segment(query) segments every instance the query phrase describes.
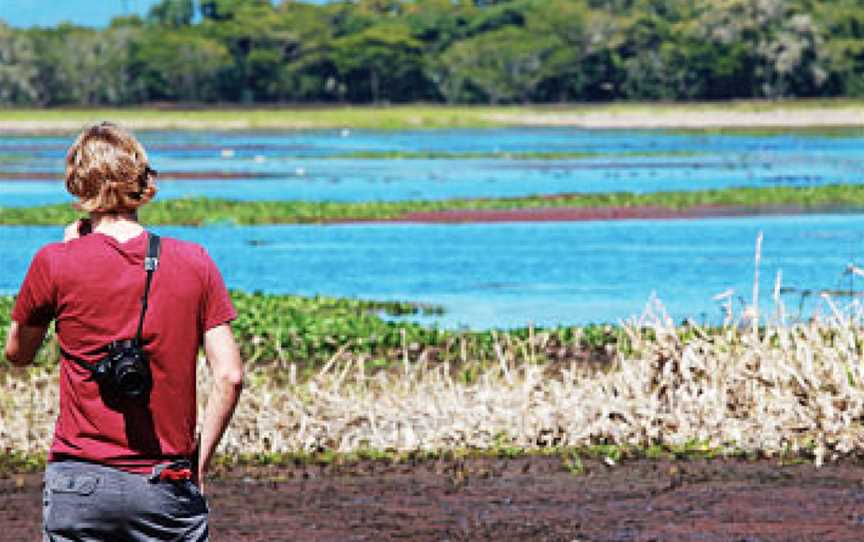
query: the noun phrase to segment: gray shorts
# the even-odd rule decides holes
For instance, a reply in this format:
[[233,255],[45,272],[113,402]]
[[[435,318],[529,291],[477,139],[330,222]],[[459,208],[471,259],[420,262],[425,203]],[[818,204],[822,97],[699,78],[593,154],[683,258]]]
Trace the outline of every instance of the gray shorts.
[[203,496],[191,481],[151,482],[147,476],[134,474],[97,464],[77,461],[62,461],[48,464],[44,478],[43,519],[43,541],[72,542],[111,541],[208,541],[208,508]]

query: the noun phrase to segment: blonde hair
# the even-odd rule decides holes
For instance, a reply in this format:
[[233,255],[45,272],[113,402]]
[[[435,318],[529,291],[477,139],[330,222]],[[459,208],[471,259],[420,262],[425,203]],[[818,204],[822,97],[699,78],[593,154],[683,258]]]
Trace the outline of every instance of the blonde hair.
[[147,155],[143,147],[135,137],[112,123],[102,122],[84,130],[69,149],[66,158],[66,186],[69,193],[79,198],[78,207],[88,212],[118,213],[132,212],[152,199],[156,193],[156,171],[150,168]]

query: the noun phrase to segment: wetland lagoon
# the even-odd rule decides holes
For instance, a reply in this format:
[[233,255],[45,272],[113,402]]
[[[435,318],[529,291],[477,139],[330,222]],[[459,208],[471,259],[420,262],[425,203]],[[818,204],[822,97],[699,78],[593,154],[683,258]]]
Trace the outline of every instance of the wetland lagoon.
[[[161,233],[204,243],[225,272],[229,287],[239,290],[413,302],[440,306],[445,310],[417,321],[449,328],[505,328],[613,323],[641,314],[650,298],[659,297],[673,319],[718,323],[730,301],[740,309],[751,300],[755,238],[762,231],[761,302],[769,305],[779,272],[788,315],[807,317],[822,309],[818,292],[855,290],[855,276],[844,272],[864,257],[861,229],[864,218],[847,205],[841,212],[800,214],[794,209],[762,215],[672,219],[548,221],[442,224],[425,221],[241,226],[220,219],[197,227],[157,226]],[[599,130],[527,127],[507,128],[384,131],[343,129],[300,131],[219,132],[153,131],[140,134],[161,177],[158,201],[204,198],[227,200],[363,205],[506,198],[553,198],[567,194],[629,194],[649,198],[716,190],[819,190],[862,185],[864,137],[860,131],[728,133],[661,130]],[[0,135],[0,208],[17,209],[69,202],[62,184],[62,159],[70,137],[46,135]],[[35,249],[60,235],[56,226],[0,226],[0,294],[14,294]]]
[[[163,179],[149,220],[159,233],[203,243],[221,266],[241,316],[233,323],[247,368],[247,390],[222,443],[210,493],[220,530],[239,540],[260,539],[254,532],[311,538],[399,533],[410,538],[497,539],[635,539],[637,531],[671,541],[686,531],[708,541],[795,531],[802,540],[859,540],[861,512],[850,512],[850,495],[860,491],[864,381],[860,307],[845,310],[860,286],[864,193],[861,132],[849,131],[756,134],[556,128],[494,128],[428,131],[140,132]],[[0,142],[0,329],[6,330],[13,296],[36,248],[60,237],[63,222],[73,219],[60,178],[68,136],[1,136]],[[33,539],[40,528],[31,513],[41,497],[39,472],[57,413],[57,345],[50,340],[31,369],[17,373],[0,364],[0,510],[0,519],[14,538]],[[206,398],[207,372],[199,363],[199,407]],[[754,319],[754,270],[758,268],[759,319]]]

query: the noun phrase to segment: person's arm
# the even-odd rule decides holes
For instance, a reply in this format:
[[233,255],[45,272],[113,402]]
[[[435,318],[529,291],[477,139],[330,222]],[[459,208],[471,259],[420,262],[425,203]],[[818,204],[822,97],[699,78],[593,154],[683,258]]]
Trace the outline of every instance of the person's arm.
[[[44,339],[48,329],[48,325],[34,325],[30,323],[21,324],[13,317],[4,351],[5,358],[13,365],[22,367],[32,363]],[[27,317],[32,320],[34,313],[39,313],[37,320],[51,320],[46,315],[46,308],[52,304],[48,297],[50,293],[50,287],[44,270],[47,266],[37,267],[34,260],[21,292],[26,294],[18,297],[27,302],[21,305],[21,314],[27,315],[23,322],[28,322]],[[89,234],[92,228],[90,220],[85,218],[76,221],[68,225],[64,231],[64,242]],[[33,286],[35,282],[35,293]]]
[[229,324],[222,324],[207,331],[204,335],[204,344],[205,354],[212,373],[213,379],[205,411],[205,416],[202,427],[196,476],[200,489],[204,490],[204,478],[215,451],[231,418],[243,387],[244,377],[243,366],[239,351]]
[[37,326],[21,325],[17,322],[13,320],[9,329],[4,354],[6,359],[13,365],[22,367],[32,363],[43,341],[47,331],[47,326]]
[[56,290],[52,275],[51,265],[53,249],[48,245],[38,251],[31,262],[12,310],[11,321],[3,356],[13,365],[22,367],[32,363],[46,334],[48,327],[55,316],[55,306]]

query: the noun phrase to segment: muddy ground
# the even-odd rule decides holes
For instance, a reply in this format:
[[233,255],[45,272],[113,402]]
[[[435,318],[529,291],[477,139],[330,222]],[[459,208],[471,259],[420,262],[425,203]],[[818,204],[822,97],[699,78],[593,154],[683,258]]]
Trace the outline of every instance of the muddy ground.
[[[567,471],[559,458],[534,457],[513,459],[442,460],[393,465],[385,462],[367,462],[346,467],[330,465],[236,468],[207,484],[213,541],[309,540],[316,541],[402,540],[432,541],[497,540],[593,541],[864,541],[864,464],[846,461],[817,468],[809,464],[782,465],[775,460],[634,460],[610,467],[600,461],[584,461],[585,472],[578,476]],[[41,480],[38,474],[14,475],[0,479],[0,540],[39,540]]]

